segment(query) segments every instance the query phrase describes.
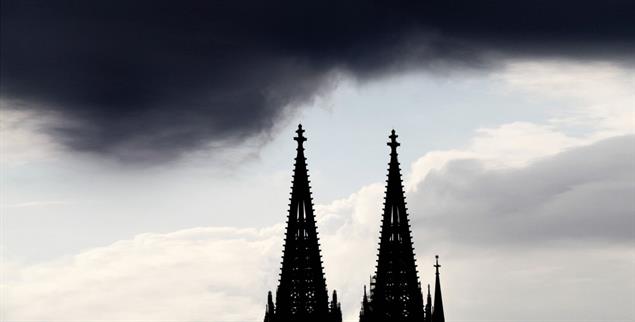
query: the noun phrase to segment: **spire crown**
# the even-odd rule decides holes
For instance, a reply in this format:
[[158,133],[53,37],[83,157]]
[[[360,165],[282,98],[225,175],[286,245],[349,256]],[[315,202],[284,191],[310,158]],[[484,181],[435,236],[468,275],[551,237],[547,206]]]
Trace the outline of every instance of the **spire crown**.
[[401,145],[396,140],[398,136],[395,131],[393,128],[391,131],[391,135],[389,136],[390,140],[391,141],[386,144],[391,147],[391,154],[396,154],[396,148]]
[[438,276],[439,272],[439,269],[441,266],[438,261],[439,257],[438,255],[435,255],[436,263],[434,266],[436,269],[436,273]]
[[438,255],[435,255],[436,263],[434,266],[436,269],[435,288],[434,305],[434,309],[432,313],[432,322],[445,322],[441,288],[440,282],[439,269],[442,266],[438,264]]
[[303,133],[306,131],[303,129],[301,123],[300,125],[299,123],[298,128],[296,131],[297,135],[298,136],[294,137],[294,140],[298,142],[298,149],[303,149],[303,143],[307,140],[306,137],[304,137]]

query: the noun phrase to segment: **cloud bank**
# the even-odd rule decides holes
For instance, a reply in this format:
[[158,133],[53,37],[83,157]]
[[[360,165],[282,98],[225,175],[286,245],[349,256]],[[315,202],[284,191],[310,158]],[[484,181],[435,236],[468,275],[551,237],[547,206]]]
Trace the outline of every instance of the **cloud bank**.
[[264,290],[271,282],[267,273],[274,271],[278,264],[278,256],[273,254],[279,249],[279,236],[282,232],[281,226],[267,229],[197,228],[166,234],[144,234],[103,247],[89,250],[75,256],[18,270],[8,264],[4,269],[7,277],[30,282],[18,284],[9,283],[3,316],[8,320],[93,321],[141,320],[146,321],[194,321],[198,320],[237,321],[261,311],[260,298],[255,297],[254,290]]
[[207,1],[90,1],[23,1],[3,0],[1,14],[0,90],[4,108],[30,109],[53,115],[63,121],[47,128],[47,132],[68,147],[130,161],[157,161],[175,158],[186,152],[202,148],[213,150],[250,138],[266,139],[278,122],[293,114],[294,107],[309,101],[335,84],[339,74],[365,80],[396,72],[421,68],[440,70],[493,67],[508,59],[544,57],[602,60],[632,64],[635,34],[629,13],[635,10],[633,2],[616,0],[599,2],[561,1],[490,1],[486,3],[470,1],[314,1],[308,2],[278,1],[263,3],[252,1],[211,2]]

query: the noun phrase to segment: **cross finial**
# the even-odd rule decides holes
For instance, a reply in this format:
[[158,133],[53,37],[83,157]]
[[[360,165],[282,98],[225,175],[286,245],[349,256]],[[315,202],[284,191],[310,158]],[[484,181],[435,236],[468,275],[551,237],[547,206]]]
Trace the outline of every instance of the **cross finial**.
[[439,269],[441,266],[438,261],[439,257],[438,255],[435,255],[436,260],[436,264],[434,266],[436,269],[436,273],[438,276],[439,272]]
[[298,143],[298,148],[302,148],[303,142],[305,142],[307,140],[303,135],[303,134],[305,131],[302,127],[301,123],[300,125],[299,123],[298,127],[297,131],[296,129],[297,137],[294,137],[294,141],[295,139]]
[[392,129],[391,134],[389,137],[391,141],[387,143],[391,148],[391,153],[396,153],[396,148],[401,145],[396,140],[397,136],[394,129]]

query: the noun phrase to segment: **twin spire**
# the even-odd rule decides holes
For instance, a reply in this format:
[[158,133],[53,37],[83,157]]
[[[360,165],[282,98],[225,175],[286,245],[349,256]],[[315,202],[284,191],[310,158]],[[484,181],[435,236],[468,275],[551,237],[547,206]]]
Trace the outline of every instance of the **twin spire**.
[[384,204],[376,270],[375,275],[371,279],[369,300],[364,287],[364,296],[360,313],[360,322],[444,322],[442,305],[438,306],[441,300],[438,271],[439,266],[437,257],[437,278],[435,288],[435,305],[432,306],[429,285],[427,301],[425,306],[418,276],[414,250],[405,198],[405,194],[398,159],[397,147],[401,145],[397,140],[398,136],[392,129],[387,145],[391,148]]
[[389,135],[390,140],[387,144],[391,149],[381,228],[378,257],[375,274],[371,280],[369,309],[360,314],[360,321],[422,321],[424,317],[424,305],[415,263],[414,251],[398,159],[397,148],[400,144],[396,141],[397,137],[394,130]]
[[295,139],[298,143],[295,161],[293,178],[282,261],[282,265],[275,303],[270,291],[264,322],[342,322],[341,309],[335,290],[330,303],[323,270],[318,235],[316,226],[309,178],[303,144],[306,140],[302,126],[299,125]]
[[[417,273],[414,251],[397,153],[398,142],[396,133],[392,129],[388,145],[391,149],[378,257],[375,275],[371,279],[369,295],[365,285],[360,314],[360,322],[422,322],[444,322],[439,275],[438,255],[436,265],[435,303],[432,307],[429,284],[427,302],[425,306]],[[315,221],[303,143],[307,140],[303,135],[305,131],[299,125],[294,139],[297,143],[297,155],[295,159],[294,171],[280,277],[274,304],[273,295],[269,291],[264,322],[342,322],[341,306],[337,299],[337,293],[333,290],[332,301],[329,300],[322,264],[319,242]]]

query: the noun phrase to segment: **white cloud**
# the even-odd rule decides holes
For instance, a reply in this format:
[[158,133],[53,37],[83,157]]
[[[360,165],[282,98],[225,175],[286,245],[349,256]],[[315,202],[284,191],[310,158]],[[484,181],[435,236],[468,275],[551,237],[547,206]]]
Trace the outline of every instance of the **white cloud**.
[[592,142],[587,139],[582,139],[568,136],[551,126],[540,125],[527,122],[517,122],[505,124],[495,128],[481,128],[476,131],[476,135],[465,149],[433,151],[427,153],[413,163],[410,170],[411,174],[407,181],[406,186],[408,190],[416,190],[418,183],[425,179],[429,171],[442,169],[449,161],[463,159],[484,160],[484,166],[491,168],[504,168],[524,166],[538,159],[555,154],[569,148]]
[[272,286],[272,274],[278,267],[281,226],[264,229],[203,228],[190,229],[167,234],[141,234],[130,240],[123,240],[104,247],[85,251],[77,255],[50,262],[24,267],[14,265],[5,268],[7,294],[5,311],[7,321],[26,320],[69,321],[106,321],[129,320],[158,321],[174,320],[179,321],[211,320],[220,321],[249,321],[262,314],[267,289]]
[[[497,76],[505,82],[512,91],[556,99],[558,109],[554,108],[554,117],[550,122],[555,125],[562,126],[586,127],[594,129],[594,137],[599,138],[635,132],[635,71],[632,69],[605,62],[580,63],[563,61],[525,61],[511,63],[501,72]],[[562,109],[563,106],[571,107]]]

